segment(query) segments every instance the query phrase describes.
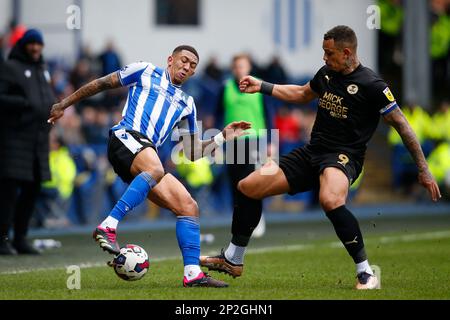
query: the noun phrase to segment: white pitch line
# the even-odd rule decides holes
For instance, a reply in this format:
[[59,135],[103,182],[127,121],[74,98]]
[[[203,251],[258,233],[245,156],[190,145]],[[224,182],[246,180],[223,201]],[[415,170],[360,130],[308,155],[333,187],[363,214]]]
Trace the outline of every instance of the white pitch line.
[[[428,240],[450,238],[450,230],[443,230],[434,232],[420,233],[398,236],[386,236],[364,240],[366,243],[370,243],[378,241],[381,243],[410,242],[421,240]],[[245,252],[249,254],[258,254],[276,251],[294,251],[311,249],[321,247],[342,248],[343,246],[341,242],[334,241],[324,244],[301,244],[278,246],[272,246],[259,248],[249,249]],[[39,268],[23,269],[11,271],[0,272],[0,275],[6,275],[27,273],[31,272],[48,271],[66,269],[68,266],[62,267],[53,267]],[[86,263],[75,264],[82,269],[106,266],[106,262],[102,263],[99,262],[93,263],[86,262]],[[151,262],[157,262],[180,259],[180,256],[169,256],[167,257],[151,258]],[[206,252],[206,255],[214,255],[218,253],[215,251]]]
[[450,230],[444,230],[446,231],[426,232],[428,233],[415,234],[405,235],[393,237],[381,237],[380,240],[381,243],[404,242],[409,242],[419,240],[431,240],[436,239],[449,238],[450,236]]
[[[70,265],[65,265],[67,266],[49,267],[40,268],[22,269],[10,271],[0,272],[0,275],[5,275],[18,274],[34,272],[47,271],[51,271],[67,269]],[[83,269],[90,268],[107,266],[107,262],[97,262],[93,263],[89,262],[85,262],[85,263],[72,264],[81,268],[79,269]],[[170,256],[168,257],[153,258],[152,257],[151,262],[157,262],[169,260],[179,259],[179,257],[175,256]]]

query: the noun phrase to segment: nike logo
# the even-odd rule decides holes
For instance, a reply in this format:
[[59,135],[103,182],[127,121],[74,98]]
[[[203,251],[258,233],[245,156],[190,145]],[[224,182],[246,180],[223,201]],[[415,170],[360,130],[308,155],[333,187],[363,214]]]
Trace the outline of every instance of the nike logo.
[[126,133],[125,133],[121,135],[122,140],[123,139],[127,139],[128,138]]
[[355,243],[355,244],[359,242],[357,240],[356,242],[357,236],[355,236],[355,238],[351,241],[344,242],[345,245],[351,244]]

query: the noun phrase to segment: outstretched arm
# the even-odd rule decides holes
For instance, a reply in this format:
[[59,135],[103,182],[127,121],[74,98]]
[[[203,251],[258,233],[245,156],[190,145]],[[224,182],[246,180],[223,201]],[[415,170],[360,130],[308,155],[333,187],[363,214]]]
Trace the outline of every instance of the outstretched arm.
[[318,97],[317,94],[310,88],[309,81],[305,86],[295,85],[284,85],[272,84],[255,78],[251,76],[245,76],[240,80],[239,87],[241,92],[248,93],[254,93],[259,92],[271,95],[279,99],[289,103],[307,103]]
[[434,178],[430,172],[420,144],[414,132],[402,112],[398,107],[384,116],[384,120],[390,125],[394,127],[401,137],[404,144],[410,153],[418,168],[418,179],[420,184],[428,190],[433,201],[437,201],[441,196],[439,188]]
[[209,155],[210,152],[204,152],[207,150],[213,150],[227,141],[229,141],[244,135],[249,134],[245,131],[251,128],[251,123],[244,121],[240,121],[236,122],[233,122],[229,124],[217,135],[212,139],[208,140],[200,140],[198,133],[197,133],[183,137],[183,147],[185,155],[192,161],[197,160],[205,156]]
[[54,104],[52,107],[50,115],[48,122],[54,124],[56,120],[62,117],[66,108],[86,98],[94,95],[102,91],[109,89],[117,88],[122,86],[119,79],[117,72],[114,72],[101,78],[96,79],[88,83],[80,88],[72,94],[67,97],[58,103]]

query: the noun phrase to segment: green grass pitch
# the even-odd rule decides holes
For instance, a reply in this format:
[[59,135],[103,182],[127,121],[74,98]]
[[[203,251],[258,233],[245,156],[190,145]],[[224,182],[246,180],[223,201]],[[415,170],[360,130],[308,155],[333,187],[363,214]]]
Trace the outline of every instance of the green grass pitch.
[[[450,215],[430,216],[425,215],[420,217],[377,218],[359,221],[364,233],[370,263],[381,268],[381,289],[364,292],[354,290],[355,280],[354,263],[339,243],[329,221],[277,223],[268,224],[266,236],[252,240],[246,257],[243,277],[235,279],[215,272],[210,274],[230,283],[230,287],[225,289],[205,288],[182,288],[182,263],[173,229],[167,230],[119,233],[121,243],[135,243],[143,246],[150,254],[150,271],[141,281],[129,282],[119,279],[105,263],[110,256],[100,250],[88,234],[57,237],[64,247],[47,251],[41,257],[0,257],[0,299],[114,299],[195,300],[266,299],[270,300],[333,299],[450,299]],[[229,227],[201,230],[215,234],[215,243],[202,245],[202,254],[216,253],[229,241]],[[67,265],[81,265],[81,290],[68,290],[66,284],[68,275],[65,270]]]

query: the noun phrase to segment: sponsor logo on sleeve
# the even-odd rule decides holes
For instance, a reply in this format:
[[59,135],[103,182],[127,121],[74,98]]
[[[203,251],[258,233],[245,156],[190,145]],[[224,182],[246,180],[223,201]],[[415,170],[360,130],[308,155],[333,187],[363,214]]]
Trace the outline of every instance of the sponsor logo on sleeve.
[[392,93],[389,88],[390,87],[386,87],[383,91],[384,94],[390,102],[396,101],[395,100],[395,99]]

